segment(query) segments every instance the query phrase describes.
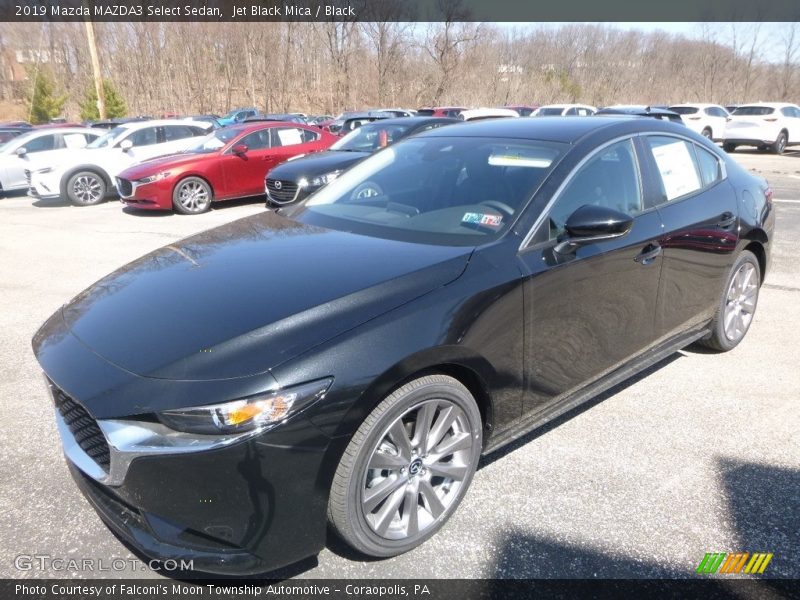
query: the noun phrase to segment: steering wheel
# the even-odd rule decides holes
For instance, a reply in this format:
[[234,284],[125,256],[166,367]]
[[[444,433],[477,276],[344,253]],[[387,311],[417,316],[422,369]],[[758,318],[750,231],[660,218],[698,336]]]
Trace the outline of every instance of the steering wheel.
[[497,210],[504,214],[504,216],[509,217],[509,218],[513,216],[515,211],[507,204],[503,202],[494,200],[491,200],[480,202],[480,205],[489,207]]
[[350,195],[350,201],[367,200],[376,197],[384,195],[382,188],[377,184],[373,182],[366,182],[357,186]]

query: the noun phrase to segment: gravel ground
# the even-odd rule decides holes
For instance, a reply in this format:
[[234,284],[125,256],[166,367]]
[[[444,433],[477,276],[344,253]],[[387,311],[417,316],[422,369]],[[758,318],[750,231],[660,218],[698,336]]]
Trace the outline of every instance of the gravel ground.
[[[643,375],[485,459],[462,506],[444,530],[421,548],[391,560],[359,561],[333,540],[319,556],[276,574],[282,576],[366,578],[688,577],[706,552],[766,551],[775,554],[766,574],[776,577],[800,577],[800,444],[798,440],[800,377],[793,348],[799,327],[800,273],[796,262],[800,243],[800,151],[778,157],[752,152],[736,152],[737,161],[769,178],[776,193],[777,225],[772,267],[762,290],[758,312],[746,341],[729,354],[717,355],[687,350],[675,354]],[[98,572],[25,568],[24,556],[37,554],[58,558],[131,559],[135,557],[106,529],[72,483],[62,458],[52,413],[29,342],[35,330],[63,302],[106,273],[148,251],[195,232],[264,210],[261,203],[238,202],[197,217],[126,214],[117,202],[84,209],[19,196],[0,199],[0,374],[0,437],[0,578],[98,576]],[[100,573],[104,577],[160,577],[155,571],[127,566],[123,571]]]

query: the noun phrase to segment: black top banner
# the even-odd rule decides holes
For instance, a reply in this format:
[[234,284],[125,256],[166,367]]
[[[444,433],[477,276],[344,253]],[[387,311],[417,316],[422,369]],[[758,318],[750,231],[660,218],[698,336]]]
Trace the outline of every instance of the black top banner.
[[7,21],[139,21],[378,21],[427,22],[454,21],[493,22],[610,22],[614,21],[639,22],[772,22],[800,20],[800,2],[796,0],[672,0],[668,2],[647,0],[494,0],[490,2],[485,0],[0,0],[0,21]]

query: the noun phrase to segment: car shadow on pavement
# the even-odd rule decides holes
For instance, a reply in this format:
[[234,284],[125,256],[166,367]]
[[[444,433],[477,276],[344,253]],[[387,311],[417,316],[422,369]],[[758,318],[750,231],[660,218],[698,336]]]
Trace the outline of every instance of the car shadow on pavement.
[[[172,210],[156,210],[138,209],[132,206],[123,206],[123,212],[138,217],[157,217],[174,216],[183,217],[185,216],[192,217],[197,215],[184,215]],[[257,203],[263,204],[266,199],[262,196],[254,196],[250,197],[216,202],[211,205],[211,210],[216,211]]]
[[32,206],[39,208],[62,208],[71,206],[71,202],[60,198],[56,198],[54,199],[40,199],[32,201]]

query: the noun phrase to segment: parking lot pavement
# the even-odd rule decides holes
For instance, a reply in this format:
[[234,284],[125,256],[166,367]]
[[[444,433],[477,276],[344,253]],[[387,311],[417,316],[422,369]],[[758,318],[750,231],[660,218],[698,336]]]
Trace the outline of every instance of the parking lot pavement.
[[[691,576],[706,552],[773,552],[768,576],[800,577],[800,445],[798,437],[800,385],[795,348],[799,328],[800,274],[796,261],[800,239],[800,203],[778,202],[773,264],[761,292],[759,309],[747,339],[735,350],[722,356],[687,349],[672,356],[642,376],[484,460],[461,507],[444,530],[420,548],[392,560],[359,561],[334,541],[318,557],[276,574],[281,576],[390,578],[421,577],[590,577]],[[35,330],[60,304],[109,271],[147,251],[194,232],[263,210],[260,204],[239,203],[197,217],[125,215],[116,202],[80,210],[66,206],[36,207],[26,197],[0,199],[0,405],[0,424],[0,577],[160,577],[157,573],[128,562],[120,571],[25,570],[27,555],[47,555],[52,558],[103,560],[107,569],[114,558],[130,560],[133,556],[101,523],[71,481],[62,458],[51,410],[29,342]],[[800,152],[780,157],[737,151],[735,159],[769,177],[779,200],[800,199]]]

